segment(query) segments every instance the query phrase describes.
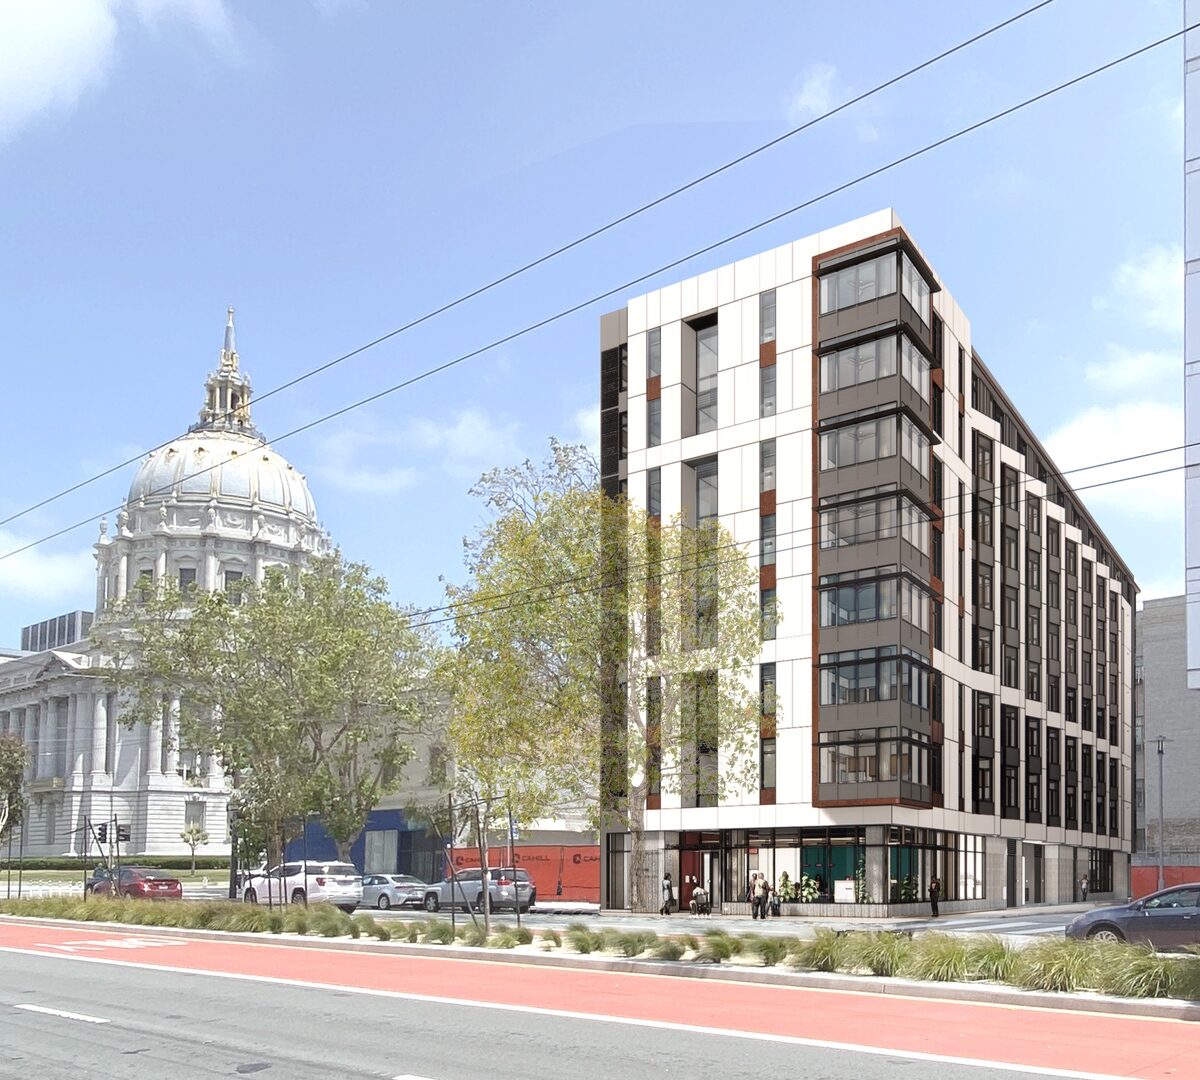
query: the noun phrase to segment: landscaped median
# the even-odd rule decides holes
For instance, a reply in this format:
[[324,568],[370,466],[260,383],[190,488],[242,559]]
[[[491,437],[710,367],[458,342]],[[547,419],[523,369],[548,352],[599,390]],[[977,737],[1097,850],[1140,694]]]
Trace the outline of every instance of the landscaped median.
[[503,927],[486,940],[479,925],[469,922],[457,930],[446,920],[378,921],[366,914],[350,916],[328,905],[267,908],[237,903],[156,903],[143,900],[56,898],[0,901],[0,915],[212,931],[349,938],[371,937],[383,941],[641,959],[713,965],[772,967],[783,965],[797,971],[883,977],[942,983],[990,983],[1043,992],[1088,991],[1127,998],[1165,998],[1200,1002],[1200,948],[1168,957],[1142,946],[1048,938],[1017,949],[995,935],[817,930],[812,938],[730,934],[718,929],[699,934],[659,935],[651,932],[595,929],[578,922],[564,931]]

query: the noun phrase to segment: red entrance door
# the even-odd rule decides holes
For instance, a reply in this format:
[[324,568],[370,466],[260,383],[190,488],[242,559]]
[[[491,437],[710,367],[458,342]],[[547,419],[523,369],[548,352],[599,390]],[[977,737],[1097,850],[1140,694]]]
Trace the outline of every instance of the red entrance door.
[[700,879],[702,871],[702,852],[694,850],[680,850],[680,879],[678,891],[680,911],[687,911],[694,887],[694,883]]

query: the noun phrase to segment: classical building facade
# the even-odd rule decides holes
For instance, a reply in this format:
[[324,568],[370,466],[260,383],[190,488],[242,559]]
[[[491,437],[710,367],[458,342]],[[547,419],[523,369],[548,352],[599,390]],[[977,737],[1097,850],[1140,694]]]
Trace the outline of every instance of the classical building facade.
[[[751,871],[802,882],[823,901],[897,910],[924,898],[935,875],[949,911],[1071,900],[1084,874],[1094,894],[1125,894],[1132,841],[1132,666],[1135,579],[974,349],[968,320],[892,212],[884,211],[638,297],[601,320],[601,473],[605,488],[665,517],[716,515],[760,566],[763,644],[751,684],[762,691],[759,785],[727,800],[715,797],[703,777],[730,765],[710,740],[688,740],[680,790],[652,795],[646,823],[654,868],[686,883],[699,878],[728,911],[741,901]],[[631,898],[630,837],[618,830],[604,836],[604,904],[624,908]]]
[[[178,736],[179,699],[165,701],[162,718],[151,725],[123,725],[118,700],[97,672],[105,657],[85,635],[91,624],[89,613],[78,612],[24,629],[21,654],[0,655],[0,729],[22,737],[30,752],[26,786],[30,810],[12,845],[27,857],[81,853],[84,842],[84,820],[114,821],[130,829],[129,854],[181,854],[187,850],[179,835],[187,824],[202,824],[209,835],[209,851],[227,853],[227,786],[221,762],[203,749],[181,746]],[[96,546],[96,610],[101,621],[109,604],[123,599],[142,581],[175,581],[183,588],[222,589],[243,578],[261,579],[269,566],[294,567],[329,547],[304,477],[270,447],[251,422],[251,382],[240,367],[231,308],[218,367],[207,379],[200,419],[186,434],[148,455],[139,467],[112,532],[103,520]]]

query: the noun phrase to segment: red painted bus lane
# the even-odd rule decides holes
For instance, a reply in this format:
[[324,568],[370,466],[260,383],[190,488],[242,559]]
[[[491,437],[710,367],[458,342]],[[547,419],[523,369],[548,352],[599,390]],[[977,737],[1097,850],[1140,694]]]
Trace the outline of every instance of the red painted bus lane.
[[0,920],[0,948],[99,962],[115,962],[168,970],[253,978],[562,1013],[800,1039],[1087,1074],[1161,1080],[1200,1077],[1200,1025],[1185,1022],[812,989],[406,955],[320,949],[278,942],[215,941],[158,935],[150,928],[115,932]]

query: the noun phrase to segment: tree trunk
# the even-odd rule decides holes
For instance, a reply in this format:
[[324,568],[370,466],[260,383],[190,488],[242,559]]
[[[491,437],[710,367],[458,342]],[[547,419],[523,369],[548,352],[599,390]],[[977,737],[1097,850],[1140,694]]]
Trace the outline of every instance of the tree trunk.
[[196,844],[191,844],[191,863],[190,876],[195,878],[196,870]]
[[489,849],[487,837],[487,828],[490,817],[490,799],[485,803],[481,821],[478,807],[476,811],[477,842],[480,861],[481,890],[480,901],[484,917],[484,929],[485,937],[490,937],[490,877],[488,861],[489,857]]
[[335,844],[338,860],[342,862],[351,862],[351,853],[352,841],[343,841],[339,839],[335,839]]
[[662,903],[660,882],[653,880],[645,843],[645,815],[648,786],[644,781],[641,785],[631,785],[628,807],[628,824],[631,840],[630,871],[630,907],[633,912],[646,912],[658,909]]

